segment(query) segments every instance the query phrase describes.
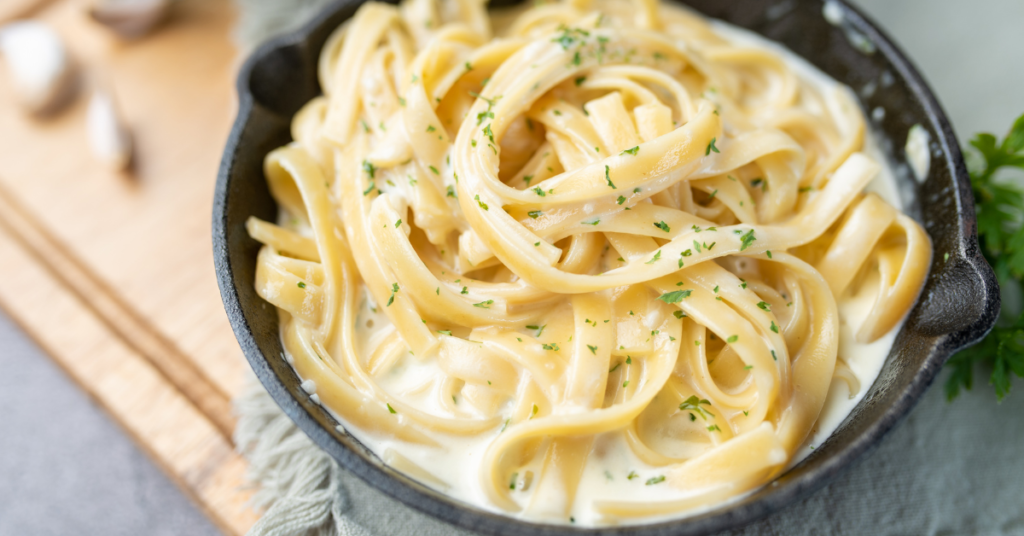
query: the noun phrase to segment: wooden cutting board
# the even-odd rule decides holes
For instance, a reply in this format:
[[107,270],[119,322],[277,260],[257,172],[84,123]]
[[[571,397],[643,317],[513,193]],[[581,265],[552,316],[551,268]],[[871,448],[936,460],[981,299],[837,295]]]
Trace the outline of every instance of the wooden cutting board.
[[[212,195],[221,152],[237,107],[233,84],[239,58],[231,39],[235,12],[230,0],[182,0],[176,3],[170,20],[150,37],[125,43],[86,17],[81,1],[61,0],[43,5],[34,15],[52,24],[65,40],[82,72],[81,92],[72,104],[54,117],[37,120],[17,109],[7,69],[0,64],[0,304],[123,428],[226,534],[244,534],[258,517],[246,504],[250,493],[242,489],[245,464],[230,443],[234,422],[229,402],[241,386],[247,368],[222,309],[212,261],[211,228]],[[93,87],[111,87],[133,133],[137,151],[133,170],[125,173],[110,172],[91,157],[85,132],[85,110]]]

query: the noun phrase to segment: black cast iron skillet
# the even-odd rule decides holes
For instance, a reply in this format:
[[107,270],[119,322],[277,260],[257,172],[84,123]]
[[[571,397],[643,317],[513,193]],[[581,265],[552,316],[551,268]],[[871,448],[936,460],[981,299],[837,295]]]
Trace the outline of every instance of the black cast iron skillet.
[[[258,244],[248,236],[243,225],[250,215],[273,221],[277,212],[261,170],[264,157],[270,151],[290,141],[289,124],[294,112],[320,92],[316,75],[317,55],[331,31],[355,12],[361,0],[339,0],[299,31],[264,44],[245,63],[238,78],[239,110],[219,169],[213,216],[213,239],[217,276],[226,310],[239,343],[257,376],[283,410],[298,426],[345,468],[387,494],[423,512],[460,527],[494,535],[558,535],[582,533],[610,535],[702,535],[745,524],[782,509],[818,489],[870,449],[911,410],[951,354],[983,337],[993,325],[999,309],[999,292],[993,273],[978,251],[974,206],[968,175],[952,127],[925,82],[900,50],[862,14],[843,3],[837,3],[846,18],[842,28],[824,20],[821,0],[688,0],[684,3],[705,14],[754,31],[783,44],[836,79],[860,91],[866,112],[882,106],[888,113],[874,125],[898,170],[903,191],[913,193],[908,212],[921,221],[934,242],[935,255],[922,295],[906,321],[877,380],[851,414],[825,443],[775,482],[742,499],[687,519],[637,526],[590,529],[530,523],[484,511],[444,496],[391,469],[352,436],[336,431],[337,421],[300,389],[300,380],[283,358],[275,309],[257,296],[253,284]],[[903,147],[909,130],[918,123],[930,133],[933,153],[930,175],[921,185],[909,176]],[[849,31],[859,32],[877,50],[869,55],[851,44]],[[861,90],[873,84],[874,92]]]

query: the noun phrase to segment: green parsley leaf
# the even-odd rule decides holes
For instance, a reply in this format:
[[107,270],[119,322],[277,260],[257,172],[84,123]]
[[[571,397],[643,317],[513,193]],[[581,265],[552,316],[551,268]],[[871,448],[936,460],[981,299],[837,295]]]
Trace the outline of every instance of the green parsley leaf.
[[620,155],[627,154],[634,155],[634,156],[638,153],[639,149],[639,146],[634,146],[633,148],[627,149],[621,152]]
[[658,228],[667,233],[670,233],[670,226],[663,221],[661,221],[653,224],[656,228]]
[[[1001,143],[991,134],[984,133],[976,135],[971,141],[978,165],[969,166],[973,193],[976,205],[979,244],[986,259],[992,266],[1001,287],[1008,288],[1011,281],[1021,282],[1024,277],[1024,228],[1021,218],[1024,213],[1024,191],[1012,184],[996,178],[997,173],[1006,168],[1014,167],[1024,169],[1024,114],[1017,119]],[[972,389],[975,365],[991,370],[989,381],[1000,401],[1010,392],[1012,375],[1024,378],[1024,312],[1014,319],[1005,309],[995,328],[981,342],[954,355],[946,364],[953,370],[945,385],[947,399],[952,400],[964,389]]]

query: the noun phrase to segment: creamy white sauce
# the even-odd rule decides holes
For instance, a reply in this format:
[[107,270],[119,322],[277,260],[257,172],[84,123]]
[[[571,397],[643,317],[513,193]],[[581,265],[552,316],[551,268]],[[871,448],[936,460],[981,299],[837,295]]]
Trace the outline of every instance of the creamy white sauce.
[[[413,472],[410,476],[458,500],[481,509],[503,513],[487,500],[480,484],[480,461],[488,445],[500,433],[498,429],[476,436],[443,435],[444,448],[423,447],[367,434],[355,427],[345,426],[344,431],[351,434],[384,459],[394,460],[396,452],[435,478],[426,478]],[[576,525],[587,526],[608,524],[591,509],[594,501],[627,498],[631,501],[661,501],[684,498],[686,493],[664,485],[644,485],[648,479],[664,474],[664,469],[647,465],[632,453],[620,432],[598,435],[577,492],[571,515]],[[873,297],[867,292],[841,301],[839,357],[845,360],[860,384],[860,390],[851,396],[844,380],[834,379],[826,403],[810,437],[789,463],[795,465],[826,440],[842,422],[871,386],[885,361],[899,327],[871,344],[857,343],[853,335],[872,305]],[[376,378],[382,388],[426,412],[441,415],[448,414],[446,395],[440,392],[440,370],[410,355],[403,355],[391,369]],[[834,91],[852,92],[782,46],[745,30],[712,20],[714,29],[730,41],[772,50],[781,56],[800,78],[814,86],[825,96]],[[365,361],[372,350],[392,329],[387,318],[365,290],[359,308],[356,348]],[[881,173],[866,187],[897,208],[902,208],[894,175],[887,159],[869,126],[862,151],[882,165]],[[532,479],[528,492],[512,492],[513,499],[527,507],[543,459],[536,459],[532,466],[520,468],[515,488],[519,490]],[[518,513],[519,517],[561,523],[569,522],[562,516],[546,518],[541,512]],[[690,510],[684,513],[644,519],[633,523],[643,523],[692,515],[703,510]],[[464,403],[457,394],[454,406],[470,416],[476,416],[472,404]],[[315,396],[315,386],[303,382],[303,390]],[[840,99],[832,98],[826,100],[830,107],[840,107]],[[510,399],[498,413],[511,413]],[[714,504],[706,509],[717,508],[741,497],[734,497],[723,503]]]

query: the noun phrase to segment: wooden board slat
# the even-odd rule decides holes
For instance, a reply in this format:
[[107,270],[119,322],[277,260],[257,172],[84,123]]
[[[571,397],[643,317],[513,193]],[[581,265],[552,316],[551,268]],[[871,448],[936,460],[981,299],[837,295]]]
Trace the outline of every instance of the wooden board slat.
[[213,422],[198,409],[141,354],[133,348],[78,295],[60,282],[60,278],[15,235],[8,226],[0,224],[0,303],[15,319],[87,393],[103,406],[164,471],[190,496],[218,527],[228,534],[241,535],[256,521],[256,514],[245,505],[250,494],[243,489],[244,462]]
[[[234,424],[229,401],[241,386],[246,366],[221,306],[212,261],[210,226],[213,189],[221,151],[236,109],[233,83],[238,59],[230,37],[235,14],[230,0],[178,0],[169,21],[150,37],[125,43],[89,19],[80,0],[43,1],[33,15],[51,24],[64,37],[81,72],[81,95],[62,112],[45,120],[28,116],[15,106],[10,82],[0,60],[0,305],[106,410],[226,534],[244,534],[257,518],[245,505],[249,495],[242,488],[245,465],[229,441]],[[113,173],[94,161],[89,152],[84,119],[89,95],[94,87],[111,88],[132,130],[137,150],[135,167],[128,173]]]

